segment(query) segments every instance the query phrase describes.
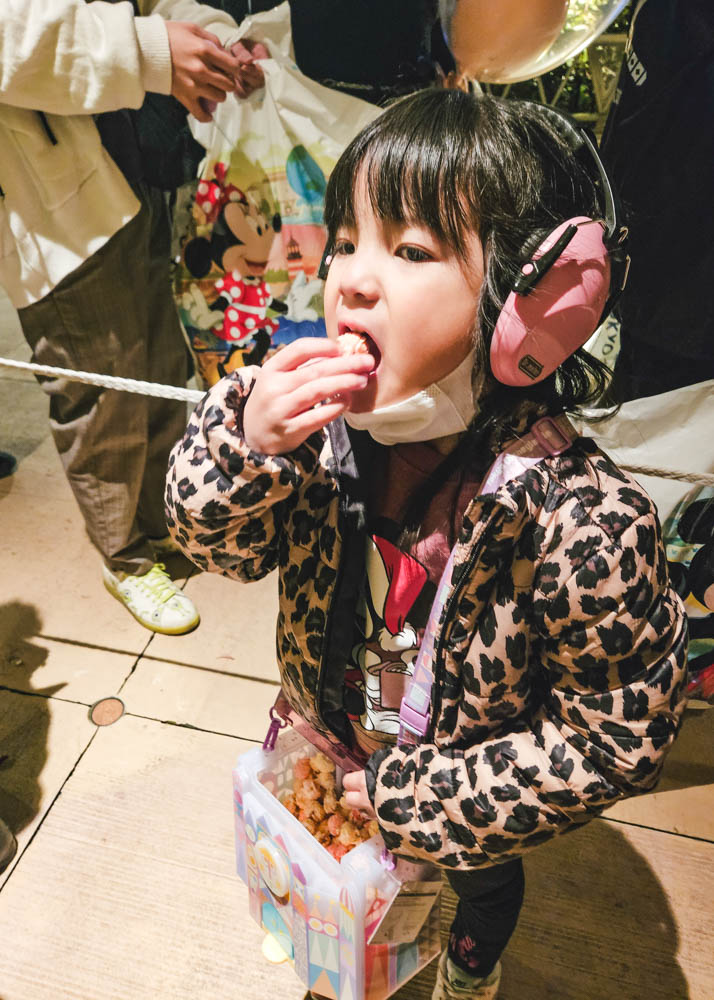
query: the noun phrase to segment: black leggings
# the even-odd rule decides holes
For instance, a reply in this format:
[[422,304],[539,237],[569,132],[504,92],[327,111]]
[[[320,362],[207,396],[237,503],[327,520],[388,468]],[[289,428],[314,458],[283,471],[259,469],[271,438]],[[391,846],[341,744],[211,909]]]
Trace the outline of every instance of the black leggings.
[[459,900],[449,939],[448,956],[460,969],[473,976],[486,976],[492,971],[515,929],[524,897],[524,874],[521,860],[517,859],[492,867],[469,871],[446,871],[447,877]]

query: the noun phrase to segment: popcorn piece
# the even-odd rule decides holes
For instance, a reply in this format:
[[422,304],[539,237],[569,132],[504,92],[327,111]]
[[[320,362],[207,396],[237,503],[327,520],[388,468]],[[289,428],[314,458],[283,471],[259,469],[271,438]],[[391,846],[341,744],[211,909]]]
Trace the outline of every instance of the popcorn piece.
[[332,835],[329,829],[329,819],[326,818],[318,824],[315,836],[319,843],[327,847],[332,843]]
[[310,758],[304,757],[297,760],[294,767],[294,775],[296,779],[303,780],[312,777],[312,769],[310,765]]
[[296,801],[294,793],[288,793],[283,797],[282,802],[284,806],[292,815],[297,816],[299,810]]
[[347,804],[344,793],[338,799],[335,766],[326,754],[318,750],[312,757],[302,757],[295,761],[293,791],[283,796],[282,803],[338,861],[349,851],[375,834],[379,828],[376,821],[369,821],[365,815]]
[[335,789],[335,765],[324,753],[320,751],[310,758],[310,764],[316,783],[321,787],[327,791]]
[[349,850],[349,847],[338,843],[333,843],[326,848],[336,860],[340,861]]
[[337,838],[338,843],[340,843],[346,846],[355,846],[359,841],[357,829],[351,822],[347,821],[343,823]]
[[328,772],[334,775],[335,773],[335,765],[322,751],[318,751],[315,755],[308,759],[312,771],[316,774],[323,772]]
[[337,337],[336,342],[341,354],[344,356],[362,353],[366,354],[370,353],[369,345],[363,336],[355,332],[346,332]]
[[326,813],[321,803],[316,800],[309,800],[303,810],[304,814],[319,823],[326,819]]
[[333,813],[334,814],[328,816],[327,821],[329,833],[335,838],[339,833],[344,823],[344,819],[341,815]]
[[319,786],[327,792],[333,792],[336,786],[336,781],[334,773],[324,772],[320,772],[316,774],[314,779]]
[[301,800],[316,800],[321,798],[321,790],[314,780],[307,778],[302,781],[294,790],[299,805]]
[[317,832],[318,824],[312,819],[302,810],[298,813],[298,818],[304,827],[314,836]]

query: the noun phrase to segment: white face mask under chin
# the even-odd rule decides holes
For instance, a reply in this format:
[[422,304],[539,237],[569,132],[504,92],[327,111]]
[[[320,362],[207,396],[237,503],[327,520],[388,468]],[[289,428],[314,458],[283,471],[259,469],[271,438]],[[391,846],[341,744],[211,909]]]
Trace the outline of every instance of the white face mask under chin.
[[465,431],[475,414],[471,383],[474,354],[472,350],[456,369],[442,379],[402,401],[364,413],[354,413],[347,411],[344,415],[346,422],[355,429],[367,431],[378,442],[385,445],[426,441]]

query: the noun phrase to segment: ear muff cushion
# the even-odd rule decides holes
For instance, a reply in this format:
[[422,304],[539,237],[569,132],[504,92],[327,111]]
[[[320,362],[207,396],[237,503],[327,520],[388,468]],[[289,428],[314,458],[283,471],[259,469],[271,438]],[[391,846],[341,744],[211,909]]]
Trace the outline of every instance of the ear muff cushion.
[[586,217],[575,217],[564,222],[549,234],[533,255],[534,260],[550,249],[568,226],[577,225],[578,231],[550,269],[527,295],[510,292],[495,327],[491,343],[490,355],[493,374],[502,383],[513,386],[526,386],[544,380],[568,357],[584,344],[597,327],[608,297],[610,285],[610,263],[607,249],[603,241],[604,231],[601,224]]

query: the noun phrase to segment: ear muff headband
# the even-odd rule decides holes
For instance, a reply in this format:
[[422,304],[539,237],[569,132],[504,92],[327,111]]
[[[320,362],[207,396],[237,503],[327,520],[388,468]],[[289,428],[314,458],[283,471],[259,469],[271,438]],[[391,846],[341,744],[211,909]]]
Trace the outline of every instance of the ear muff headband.
[[588,132],[559,111],[544,106],[533,105],[553,122],[572,150],[591,171],[603,210],[602,220],[581,216],[566,220],[548,234],[528,260],[523,263],[496,323],[490,347],[491,366],[495,377],[505,385],[527,386],[544,380],[587,341],[613,307],[625,284],[629,262],[623,245],[628,231],[621,225],[618,201],[604,165]]

